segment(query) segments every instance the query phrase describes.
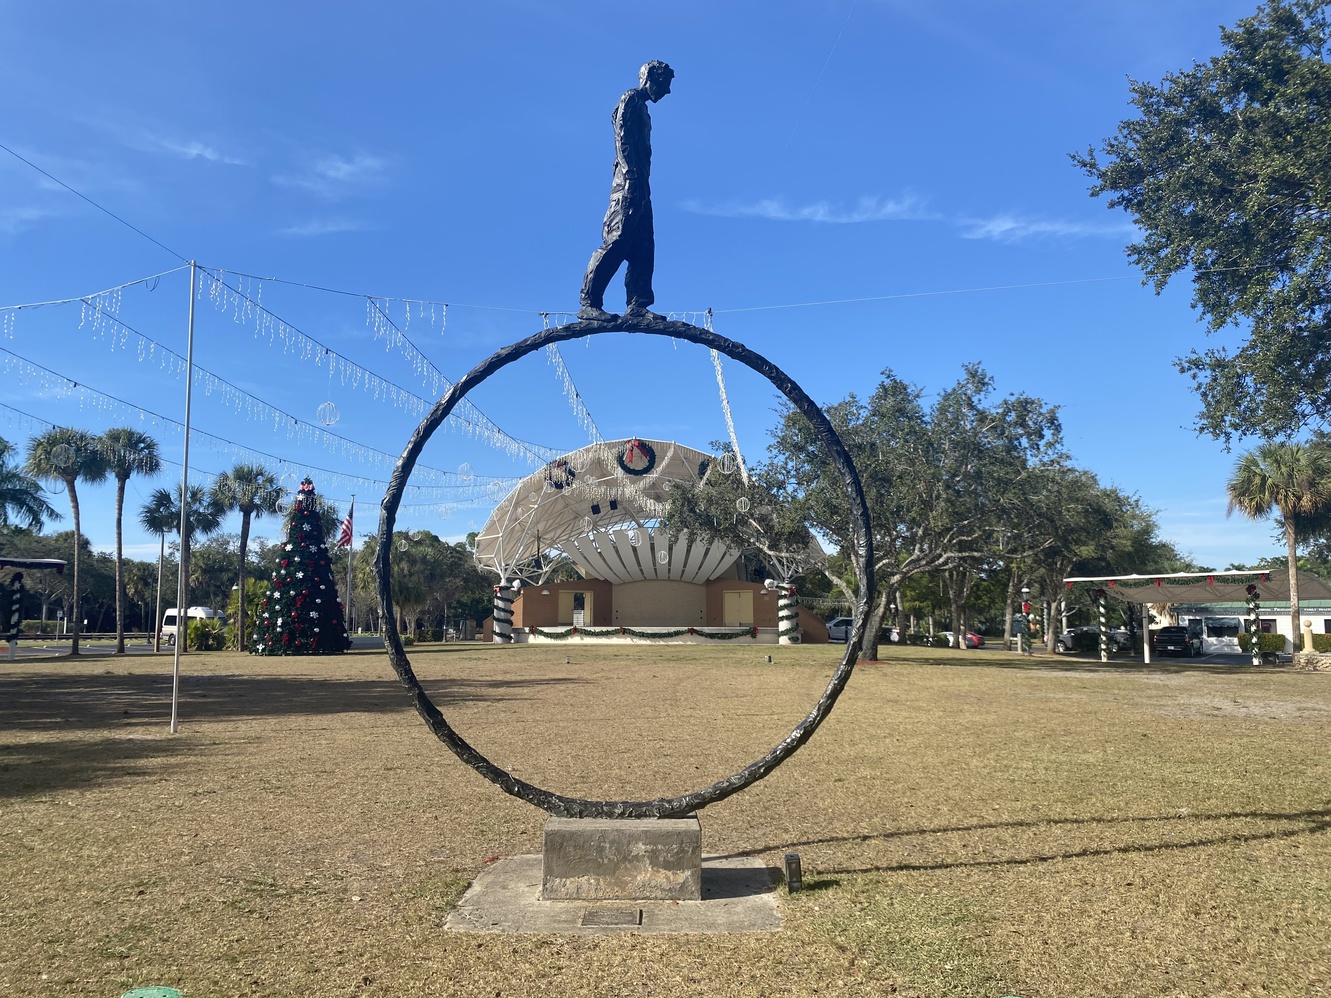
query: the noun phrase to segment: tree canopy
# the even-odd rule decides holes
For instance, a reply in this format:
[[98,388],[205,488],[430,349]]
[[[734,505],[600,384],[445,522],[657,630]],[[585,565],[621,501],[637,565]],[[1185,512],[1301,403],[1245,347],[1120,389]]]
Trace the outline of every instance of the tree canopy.
[[1131,213],[1142,234],[1126,251],[1158,293],[1181,271],[1191,271],[1193,302],[1212,333],[1230,325],[1248,325],[1247,338],[1234,350],[1222,346],[1193,352],[1177,361],[1181,371],[1191,376],[1202,403],[1197,428],[1227,442],[1239,435],[1285,436],[1331,419],[1331,75],[1327,0],[1272,0],[1222,34],[1223,53],[1156,83],[1132,81],[1131,102],[1141,114],[1124,121],[1102,147],[1072,158],[1095,181],[1091,193]]

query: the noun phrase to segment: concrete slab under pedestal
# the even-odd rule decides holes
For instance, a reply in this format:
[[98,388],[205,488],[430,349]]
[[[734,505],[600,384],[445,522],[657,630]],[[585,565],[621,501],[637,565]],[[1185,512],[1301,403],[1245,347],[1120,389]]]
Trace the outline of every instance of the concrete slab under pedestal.
[[746,857],[710,857],[703,859],[701,901],[545,900],[541,898],[542,856],[524,855],[501,859],[485,867],[444,922],[446,931],[591,935],[623,933],[737,933],[778,931],[783,926],[778,906],[779,869],[768,867],[762,860]]
[[550,817],[544,828],[542,894],[544,900],[675,900],[701,900],[701,829],[696,814],[680,818],[646,819],[577,819]]

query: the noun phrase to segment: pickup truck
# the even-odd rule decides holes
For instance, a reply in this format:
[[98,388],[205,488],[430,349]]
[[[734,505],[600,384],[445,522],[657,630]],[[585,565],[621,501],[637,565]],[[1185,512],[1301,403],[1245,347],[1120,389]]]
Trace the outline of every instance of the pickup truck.
[[1189,657],[1202,654],[1202,643],[1201,636],[1182,626],[1165,626],[1155,631],[1152,637],[1152,648],[1159,654],[1173,653],[1184,655]]

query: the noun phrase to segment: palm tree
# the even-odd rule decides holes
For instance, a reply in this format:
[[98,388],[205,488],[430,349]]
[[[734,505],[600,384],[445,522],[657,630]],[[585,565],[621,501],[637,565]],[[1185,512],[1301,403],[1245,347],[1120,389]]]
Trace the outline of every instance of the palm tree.
[[124,496],[128,479],[135,473],[152,477],[160,472],[161,464],[156,440],[146,434],[131,428],[111,428],[103,434],[101,440],[103,455],[109,471],[117,481],[115,513],[116,536],[115,569],[116,654],[125,653],[124,624],[123,533],[123,516]]
[[[201,485],[190,485],[187,494],[186,532],[180,539],[180,569],[188,580],[190,546],[194,537],[210,535],[219,529],[226,511],[222,504]],[[181,517],[179,498],[182,489],[178,486],[173,491],[162,488],[154,490],[141,512],[140,522],[149,530],[161,533],[163,546],[166,532],[175,531],[179,536]],[[179,640],[183,640],[188,622],[187,607],[178,607]],[[166,524],[165,530],[160,530],[156,524]],[[159,578],[161,560],[159,555]],[[160,614],[160,596],[159,592],[159,618]]]
[[237,464],[230,472],[223,473],[214,484],[212,494],[226,509],[239,511],[242,519],[239,547],[238,609],[236,623],[237,649],[245,650],[244,617],[245,570],[251,519],[277,513],[283,498],[283,490],[276,476],[260,465]]
[[1286,540],[1294,647],[1301,648],[1300,612],[1297,579],[1297,539],[1308,523],[1331,508],[1331,458],[1323,447],[1293,442],[1266,442],[1241,457],[1227,485],[1229,514],[1238,511],[1252,519],[1261,519],[1276,513]]
[[0,527],[16,526],[39,532],[44,528],[46,520],[59,520],[61,516],[44,496],[39,482],[9,463],[14,447],[6,440],[0,437]]
[[140,523],[146,531],[159,534],[160,540],[154,636],[154,651],[160,651],[162,574],[164,558],[165,536],[179,528],[179,512],[172,493],[163,487],[154,491],[140,512]]
[[44,481],[60,481],[66,486],[70,502],[74,529],[74,545],[70,608],[71,655],[79,655],[80,601],[80,557],[81,519],[76,484],[80,480],[92,484],[106,479],[107,467],[96,437],[84,431],[70,428],[56,427],[31,439],[25,470],[34,477]]

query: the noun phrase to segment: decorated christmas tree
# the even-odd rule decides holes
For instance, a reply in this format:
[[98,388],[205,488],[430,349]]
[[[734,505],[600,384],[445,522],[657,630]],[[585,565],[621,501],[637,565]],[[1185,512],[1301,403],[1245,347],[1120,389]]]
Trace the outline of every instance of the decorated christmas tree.
[[342,653],[351,645],[332,572],[330,555],[312,481],[307,478],[302,482],[286,522],[287,535],[274,568],[268,590],[261,602],[251,639],[250,653],[263,655],[302,655]]

